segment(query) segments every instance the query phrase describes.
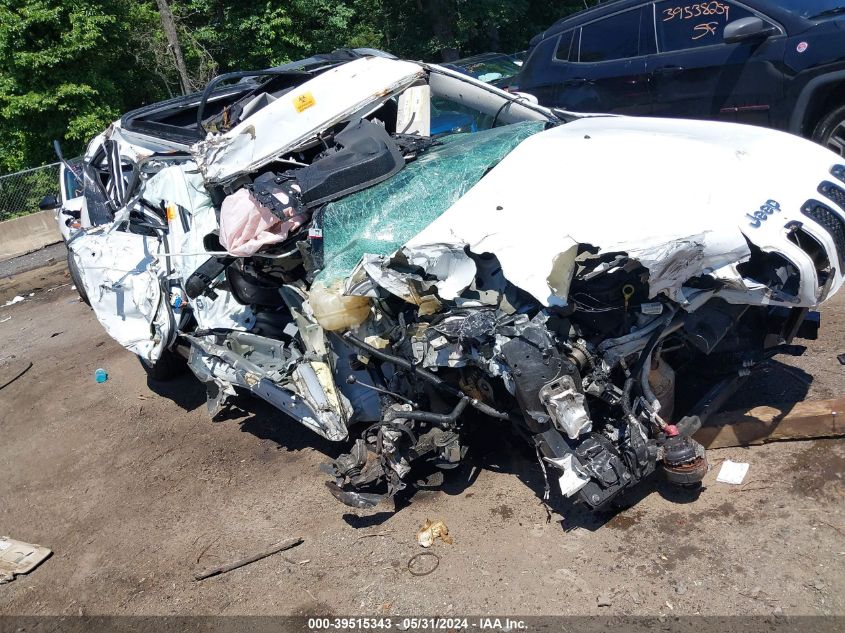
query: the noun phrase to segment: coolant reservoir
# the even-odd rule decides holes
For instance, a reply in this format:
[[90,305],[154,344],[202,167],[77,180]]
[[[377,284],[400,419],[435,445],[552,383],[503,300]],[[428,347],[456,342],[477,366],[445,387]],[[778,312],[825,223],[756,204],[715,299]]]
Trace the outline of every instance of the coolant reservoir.
[[675,373],[672,367],[659,356],[652,360],[652,365],[648,380],[652,390],[660,403],[660,415],[664,420],[668,421],[672,418],[675,402]]
[[321,327],[330,331],[341,331],[358,325],[365,321],[370,312],[370,300],[366,297],[343,295],[343,290],[340,284],[329,288],[319,285],[314,285],[309,293],[309,300],[315,318]]

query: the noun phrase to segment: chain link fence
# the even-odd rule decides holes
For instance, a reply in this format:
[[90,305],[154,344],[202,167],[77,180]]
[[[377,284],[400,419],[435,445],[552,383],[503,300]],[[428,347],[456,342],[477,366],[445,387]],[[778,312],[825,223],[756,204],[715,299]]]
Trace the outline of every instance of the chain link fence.
[[0,176],[0,221],[5,220],[39,211],[39,203],[45,195],[51,194],[59,198],[59,185],[60,163],[52,164]]

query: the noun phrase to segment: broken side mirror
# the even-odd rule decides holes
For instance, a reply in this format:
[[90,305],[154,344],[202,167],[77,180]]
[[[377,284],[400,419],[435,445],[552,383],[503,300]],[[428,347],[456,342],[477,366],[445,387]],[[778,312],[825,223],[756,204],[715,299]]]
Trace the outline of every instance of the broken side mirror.
[[727,24],[724,29],[723,36],[724,43],[735,43],[752,41],[756,40],[761,41],[779,32],[775,27],[758,17],[752,16],[735,20]]
[[39,209],[43,211],[50,210],[58,209],[61,205],[56,196],[52,194],[47,194],[49,195],[45,195],[39,203]]
[[53,147],[57,157],[60,162],[65,163],[65,162],[59,141],[56,138],[53,142]]

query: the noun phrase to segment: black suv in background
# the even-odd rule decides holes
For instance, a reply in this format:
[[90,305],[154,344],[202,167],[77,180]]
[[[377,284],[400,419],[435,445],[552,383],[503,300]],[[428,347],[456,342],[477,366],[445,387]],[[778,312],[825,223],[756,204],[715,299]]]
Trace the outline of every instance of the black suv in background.
[[816,140],[845,156],[845,0],[713,0],[700,2],[677,0],[616,0],[565,18],[532,39],[530,52],[519,75],[511,83],[509,90],[534,94],[542,105],[582,112],[600,112],[720,120],[762,125],[788,131]]

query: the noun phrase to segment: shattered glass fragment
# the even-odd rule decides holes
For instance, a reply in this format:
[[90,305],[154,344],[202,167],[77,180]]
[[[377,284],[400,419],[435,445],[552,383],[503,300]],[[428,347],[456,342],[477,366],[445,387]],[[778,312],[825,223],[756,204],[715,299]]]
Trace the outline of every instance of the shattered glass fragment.
[[326,284],[348,277],[364,254],[388,255],[396,250],[449,208],[515,147],[526,138],[543,130],[544,123],[524,122],[471,134],[455,134],[441,140],[442,144],[430,149],[391,179],[327,205],[325,210],[323,232],[325,265],[318,278]]

